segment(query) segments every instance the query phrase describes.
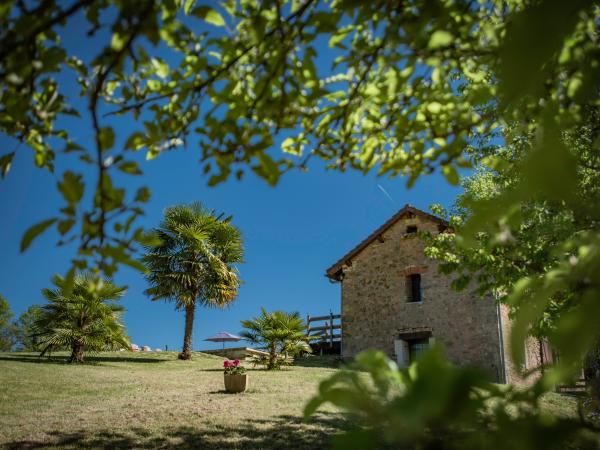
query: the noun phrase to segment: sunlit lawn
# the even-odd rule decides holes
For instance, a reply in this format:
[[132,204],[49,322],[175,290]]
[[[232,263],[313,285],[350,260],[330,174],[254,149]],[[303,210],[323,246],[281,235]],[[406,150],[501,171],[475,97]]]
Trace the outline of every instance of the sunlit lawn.
[[90,363],[77,366],[65,364],[64,357],[55,363],[49,363],[32,354],[0,354],[0,447],[23,448],[40,446],[70,448],[91,447],[95,448],[166,447],[221,449],[297,448],[301,449],[326,448],[330,438],[341,426],[341,416],[326,411],[307,423],[302,421],[302,411],[306,402],[315,392],[319,381],[333,373],[334,368],[297,366],[287,370],[271,372],[250,369],[250,387],[246,393],[234,395],[223,392],[222,358],[196,353],[192,362],[177,361],[175,353],[135,354],[123,353],[100,354]]
[[[233,395],[223,392],[222,358],[196,353],[192,362],[177,361],[175,353],[165,352],[157,354],[120,352],[102,354],[83,365],[67,365],[65,355],[58,355],[52,363],[33,354],[0,354],[0,447],[5,448],[130,448],[134,447],[161,448],[242,449],[310,449],[329,448],[330,438],[345,426],[344,418],[332,409],[326,409],[308,422],[302,420],[303,407],[316,390],[319,382],[336,371],[330,360],[317,358],[300,361],[300,365],[281,371],[250,370],[250,388],[246,393]],[[576,413],[577,402],[575,398],[550,393],[545,399],[545,407],[554,414],[573,417]]]

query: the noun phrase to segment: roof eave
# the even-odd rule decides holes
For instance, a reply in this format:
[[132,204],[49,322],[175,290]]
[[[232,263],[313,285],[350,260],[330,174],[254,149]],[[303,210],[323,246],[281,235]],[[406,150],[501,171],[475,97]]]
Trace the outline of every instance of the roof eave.
[[437,223],[445,228],[449,228],[449,223],[443,219],[416,208],[407,203],[406,205],[381,226],[378,228],[330,267],[326,271],[326,275],[330,280],[339,282],[343,273],[343,266],[349,261],[360,253],[374,241],[401,219],[406,213],[412,213]]

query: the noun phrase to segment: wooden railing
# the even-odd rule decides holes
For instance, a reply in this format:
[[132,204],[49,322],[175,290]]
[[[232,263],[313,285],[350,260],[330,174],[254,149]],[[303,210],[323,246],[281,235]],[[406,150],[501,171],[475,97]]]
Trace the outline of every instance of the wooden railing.
[[[341,322],[341,314],[333,314],[331,311],[329,315],[317,316],[307,316],[307,323],[308,329],[306,334],[310,337],[320,337],[320,339],[315,339],[311,342],[320,342],[321,345],[328,343],[332,348],[335,342],[341,341],[341,331],[342,327]],[[311,326],[311,324],[315,324],[318,326]]]

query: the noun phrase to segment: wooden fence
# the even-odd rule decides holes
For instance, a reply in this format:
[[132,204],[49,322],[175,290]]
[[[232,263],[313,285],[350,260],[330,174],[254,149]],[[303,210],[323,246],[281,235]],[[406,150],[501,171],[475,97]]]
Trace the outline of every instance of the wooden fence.
[[308,325],[307,335],[313,338],[311,345],[313,349],[320,350],[322,353],[324,349],[336,350],[339,352],[342,334],[341,314],[333,314],[331,311],[329,315],[317,316],[307,316],[307,327]]

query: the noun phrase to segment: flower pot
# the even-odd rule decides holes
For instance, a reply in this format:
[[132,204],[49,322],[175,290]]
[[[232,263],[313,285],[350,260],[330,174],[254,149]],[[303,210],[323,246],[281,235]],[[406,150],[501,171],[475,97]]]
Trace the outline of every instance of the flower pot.
[[243,392],[247,389],[248,383],[248,374],[234,375],[229,375],[225,374],[224,377],[225,388],[227,392],[236,393]]

